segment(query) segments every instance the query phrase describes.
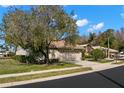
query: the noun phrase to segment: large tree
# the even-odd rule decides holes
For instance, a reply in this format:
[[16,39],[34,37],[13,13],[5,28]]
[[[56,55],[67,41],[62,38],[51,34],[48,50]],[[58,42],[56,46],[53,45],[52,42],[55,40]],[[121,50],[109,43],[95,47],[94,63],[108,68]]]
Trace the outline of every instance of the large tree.
[[4,16],[3,21],[3,29],[6,35],[6,41],[16,46],[20,46],[29,52],[29,56],[33,56],[34,58],[41,55],[45,58],[45,62],[48,63],[49,63],[49,52],[50,46],[52,42],[65,39],[71,44],[72,43],[76,43],[73,41],[75,41],[74,37],[76,37],[78,33],[77,32],[77,28],[76,23],[75,25],[76,20],[72,19],[71,15],[68,15],[64,10],[62,6],[33,6],[29,11],[25,11],[21,9],[13,8],[11,8],[11,11],[10,11]]
[[96,33],[89,33],[89,36],[88,43],[92,45],[96,45],[96,37],[97,39]]
[[102,33],[98,36],[97,41],[99,44],[100,45],[104,47],[108,47],[108,42],[110,46],[110,48],[112,48],[116,49],[117,47],[117,41],[114,34],[114,30],[112,29],[107,29],[106,31]]

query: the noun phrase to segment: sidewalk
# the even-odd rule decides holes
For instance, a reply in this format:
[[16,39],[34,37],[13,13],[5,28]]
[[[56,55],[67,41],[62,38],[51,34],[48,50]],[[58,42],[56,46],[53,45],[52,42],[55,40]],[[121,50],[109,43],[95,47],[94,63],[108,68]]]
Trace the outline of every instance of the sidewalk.
[[60,71],[69,70],[80,68],[83,66],[79,67],[70,67],[66,68],[54,69],[48,70],[38,71],[34,71],[22,73],[8,74],[0,75],[0,79],[1,78],[13,77],[20,76],[29,75],[38,74],[50,72]]

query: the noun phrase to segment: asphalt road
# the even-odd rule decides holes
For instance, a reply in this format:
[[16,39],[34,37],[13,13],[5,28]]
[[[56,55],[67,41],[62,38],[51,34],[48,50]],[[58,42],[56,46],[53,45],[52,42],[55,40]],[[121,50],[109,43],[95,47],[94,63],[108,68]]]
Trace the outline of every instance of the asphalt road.
[[122,67],[118,67],[102,71],[86,74],[84,74],[76,76],[65,78],[53,80],[42,82],[33,83],[29,84],[14,86],[11,88],[119,88],[124,87],[124,66],[120,66]]

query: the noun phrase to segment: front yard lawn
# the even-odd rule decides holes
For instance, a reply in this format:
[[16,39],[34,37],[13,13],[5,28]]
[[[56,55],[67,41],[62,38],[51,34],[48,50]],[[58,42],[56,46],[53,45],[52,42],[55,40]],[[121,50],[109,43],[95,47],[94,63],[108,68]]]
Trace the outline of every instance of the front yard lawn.
[[43,78],[53,76],[61,75],[74,73],[86,71],[91,70],[93,70],[89,67],[80,67],[82,68],[72,69],[73,70],[59,71],[49,72],[40,74],[28,75],[22,76],[12,77],[4,78],[0,78],[0,83],[6,83],[19,81],[30,80],[39,78]]
[[36,71],[43,70],[54,69],[61,68],[72,67],[79,66],[81,65],[70,64],[72,63],[59,62],[55,64],[48,65],[44,64],[27,64],[21,63],[15,60],[11,59],[0,59],[0,75],[5,74],[20,73],[25,72]]

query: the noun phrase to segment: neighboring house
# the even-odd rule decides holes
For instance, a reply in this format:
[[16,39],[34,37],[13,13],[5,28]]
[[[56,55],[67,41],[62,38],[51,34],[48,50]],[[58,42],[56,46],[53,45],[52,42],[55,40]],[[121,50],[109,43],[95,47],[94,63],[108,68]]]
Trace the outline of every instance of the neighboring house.
[[120,54],[116,57],[120,60],[124,60],[124,54]]
[[124,49],[117,55],[118,59],[123,60],[124,60]]
[[8,56],[9,52],[10,51],[0,50],[0,57],[4,57]]
[[[118,50],[113,49],[109,48],[109,57],[111,58],[115,58],[116,56],[119,52]],[[108,54],[108,48],[99,46],[93,46],[94,49],[101,49],[106,53],[106,57]]]
[[4,57],[3,51],[0,51],[0,57]]
[[[85,50],[86,54],[88,53],[89,55],[93,50],[94,49],[100,49],[104,51],[106,55],[107,58],[108,52],[108,48],[99,46],[94,46],[87,44],[83,44],[85,45],[77,45],[77,47],[79,47]],[[113,49],[109,48],[109,57],[112,58],[113,58],[117,55],[118,51],[118,50]]]

